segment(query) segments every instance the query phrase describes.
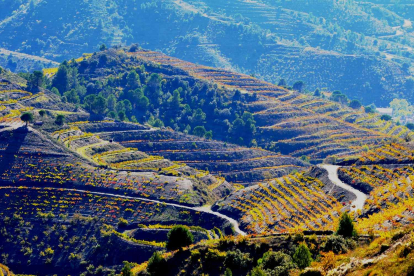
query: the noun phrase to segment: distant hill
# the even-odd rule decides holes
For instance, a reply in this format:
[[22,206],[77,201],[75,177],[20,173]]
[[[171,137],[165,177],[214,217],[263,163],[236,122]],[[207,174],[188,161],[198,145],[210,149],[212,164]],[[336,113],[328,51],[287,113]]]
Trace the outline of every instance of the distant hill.
[[13,72],[32,72],[36,70],[40,71],[46,68],[55,67],[60,63],[37,56],[34,56],[22,53],[10,51],[0,48],[0,66],[7,69],[11,70]]
[[[405,97],[412,101],[412,81],[405,79],[412,74],[413,48],[414,42],[410,16],[411,5],[407,3],[393,4],[386,1],[367,1],[363,3],[320,0],[316,3],[304,0],[296,1],[267,1],[263,0],[249,1],[223,1],[209,0],[192,2],[179,0],[155,1],[136,0],[132,1],[110,0],[105,2],[76,0],[69,3],[63,0],[18,1],[12,6],[0,1],[0,23],[1,47],[11,50],[44,57],[51,60],[59,61],[97,50],[101,44],[112,45],[138,43],[147,49],[158,50],[173,56],[204,65],[219,67],[253,75],[276,84],[283,77],[291,85],[298,80],[305,80],[307,90],[323,89],[344,91],[349,97],[362,100],[364,104],[374,103],[378,106],[386,106],[394,97]],[[31,34],[23,39],[21,33]]]

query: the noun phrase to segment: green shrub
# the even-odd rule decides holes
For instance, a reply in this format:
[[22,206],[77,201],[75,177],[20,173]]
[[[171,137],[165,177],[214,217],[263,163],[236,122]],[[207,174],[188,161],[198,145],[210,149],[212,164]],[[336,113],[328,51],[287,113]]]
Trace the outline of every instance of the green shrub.
[[61,114],[60,114],[58,115],[57,116],[55,122],[55,124],[59,125],[63,125],[65,121],[65,116]]
[[161,276],[165,275],[168,271],[167,263],[166,261],[160,252],[156,251],[158,252],[154,252],[154,253],[148,262],[147,271],[151,276]]
[[295,266],[292,261],[292,258],[288,255],[281,252],[277,252],[269,251],[264,254],[262,258],[258,260],[259,267],[267,274],[274,275],[284,276],[288,276],[291,269],[295,268]]
[[321,251],[323,252],[327,252],[331,251],[335,253],[336,254],[340,254],[345,253],[349,250],[347,241],[341,236],[331,235],[333,236],[329,236],[325,242],[321,245]]
[[296,250],[293,256],[293,260],[298,267],[302,269],[306,268],[306,267],[310,266],[310,265],[312,261],[311,253],[309,249],[306,244],[307,243],[301,243],[296,249]]
[[227,267],[233,270],[242,269],[244,269],[249,266],[252,262],[253,261],[248,253],[243,253],[238,249],[234,251],[228,251],[226,257],[225,262],[224,262],[226,266]]
[[171,250],[175,250],[180,249],[183,247],[190,245],[194,242],[194,238],[192,234],[187,226],[180,225],[176,225],[170,230],[168,234],[167,249]]

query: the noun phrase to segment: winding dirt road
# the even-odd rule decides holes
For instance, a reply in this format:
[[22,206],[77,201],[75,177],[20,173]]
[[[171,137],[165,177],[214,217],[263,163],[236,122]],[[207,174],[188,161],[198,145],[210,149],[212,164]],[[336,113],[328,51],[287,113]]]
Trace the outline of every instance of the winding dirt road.
[[338,176],[338,172],[339,166],[329,165],[320,165],[320,167],[326,170],[327,170],[328,174],[329,180],[337,186],[338,186],[354,194],[357,198],[351,204],[351,211],[354,211],[363,209],[365,202],[367,198],[367,195],[345,183],[340,180]]
[[[74,192],[88,193],[97,195],[115,197],[129,199],[137,199],[143,201],[156,203],[163,204],[174,207],[192,210],[198,212],[208,213],[224,219],[228,221],[233,227],[236,233],[243,236],[248,235],[240,229],[237,221],[227,216],[217,212],[212,211],[210,206],[196,207],[192,207],[171,203],[161,201],[138,197],[120,195],[108,193],[88,191],[88,190],[74,189],[43,187],[40,188],[43,189],[62,190]],[[7,187],[0,187],[0,189],[18,189],[22,187]],[[28,189],[33,188],[39,188],[41,187],[23,187]]]

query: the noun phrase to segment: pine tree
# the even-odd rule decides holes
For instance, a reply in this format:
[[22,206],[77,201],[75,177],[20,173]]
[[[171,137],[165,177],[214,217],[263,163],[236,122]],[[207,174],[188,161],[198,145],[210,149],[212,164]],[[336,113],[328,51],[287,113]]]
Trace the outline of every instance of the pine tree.
[[353,220],[347,212],[346,212],[342,214],[339,223],[338,228],[336,233],[346,238],[354,237],[358,235],[357,234],[356,229],[355,229]]
[[311,253],[309,249],[306,244],[306,243],[303,242],[297,247],[295,252],[293,256],[293,260],[297,265],[299,268],[303,269],[309,266],[311,266],[310,265],[312,261]]

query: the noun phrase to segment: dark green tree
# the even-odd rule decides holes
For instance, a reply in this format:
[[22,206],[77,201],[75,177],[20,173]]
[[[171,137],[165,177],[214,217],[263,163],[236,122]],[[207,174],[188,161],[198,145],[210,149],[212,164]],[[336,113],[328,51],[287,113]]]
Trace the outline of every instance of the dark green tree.
[[349,105],[352,109],[360,109],[362,106],[361,102],[357,100],[355,100],[355,99],[351,101]]
[[211,140],[213,137],[213,133],[210,129],[210,131],[207,131],[204,136],[206,137],[204,138]]
[[44,116],[46,113],[46,111],[44,110],[40,110],[39,113],[40,116],[43,117],[44,117]]
[[158,252],[154,252],[148,262],[147,271],[151,276],[165,276],[168,271],[167,263],[161,253],[161,252],[156,251]]
[[105,113],[107,106],[107,102],[105,98],[101,96],[97,96],[99,97],[96,97],[92,104],[92,111],[96,114],[102,115]]
[[102,44],[99,49],[101,50],[99,51],[103,51],[107,50],[107,46],[104,44]]
[[39,90],[39,88],[43,87],[44,81],[44,79],[43,72],[39,71],[34,71],[33,74],[30,75],[28,82],[28,89],[33,92],[38,92]]
[[342,92],[338,91],[334,91],[331,96],[330,99],[334,101],[342,104],[346,104],[348,103],[348,99],[346,95],[342,94]]
[[339,223],[338,228],[336,232],[337,234],[346,238],[355,237],[357,236],[357,233],[355,228],[354,223],[350,215],[346,212],[344,212],[341,216]]
[[306,243],[303,242],[297,247],[293,256],[293,260],[300,269],[303,269],[311,265],[312,259],[311,253],[309,249],[306,244]]
[[196,124],[200,125],[205,123],[206,118],[206,114],[203,112],[201,108],[197,108],[193,114],[193,123]]
[[66,67],[67,62],[66,64],[65,62],[60,65],[58,70],[52,82],[52,87],[53,87],[57,88],[61,95],[62,94],[69,90],[70,86],[69,75],[69,70],[67,66]]
[[80,102],[80,98],[76,90],[74,89],[72,89],[64,93],[64,95],[69,103],[79,104]]
[[28,123],[33,121],[33,117],[34,118],[32,113],[27,112],[23,114],[21,114],[23,115],[19,118],[26,123],[26,128],[28,125]]
[[200,137],[204,137],[206,134],[206,128],[205,130],[204,126],[196,126],[193,131],[193,134]]
[[115,95],[112,94],[108,96],[107,102],[107,106],[110,111],[115,111],[115,107],[116,107],[117,100],[115,96]]
[[124,276],[133,276],[133,274],[131,270],[131,264],[130,266],[129,262],[124,262],[124,266],[121,271],[121,275]]
[[170,230],[168,234],[167,249],[171,250],[175,250],[180,249],[183,247],[190,245],[194,242],[194,238],[188,227],[183,225],[176,225]]
[[297,91],[302,92],[303,89],[305,85],[303,81],[298,81],[294,83],[293,88],[293,89]]
[[287,83],[285,79],[281,79],[278,84],[278,86],[285,87],[287,86]]
[[142,111],[146,111],[148,108],[150,103],[148,98],[145,96],[144,96],[140,98],[138,102],[138,105],[137,105]]
[[55,124],[59,125],[63,125],[65,121],[65,116],[61,114],[57,115],[57,116],[55,120]]
[[262,258],[258,260],[259,267],[267,274],[269,275],[273,275],[288,276],[291,269],[295,267],[290,256],[281,252],[277,252],[269,251],[264,254]]
[[96,95],[94,94],[90,94],[85,97],[83,101],[85,109],[89,111],[92,111],[92,107],[94,102],[96,98]]
[[127,79],[127,85],[129,89],[133,90],[139,87],[140,86],[140,82],[139,75],[135,72],[137,71],[133,70],[128,74]]
[[145,94],[150,100],[152,104],[159,104],[160,98],[162,96],[161,85],[162,77],[158,74],[154,73],[150,75],[150,76],[147,80],[147,85],[145,88]]
[[126,119],[126,115],[124,111],[122,111],[118,112],[118,114],[119,120],[124,121]]
[[56,87],[53,87],[51,90],[51,92],[59,96],[61,96],[60,92],[59,91]]
[[392,119],[393,118],[389,115],[385,114],[381,116],[380,119],[386,121],[391,121]]

